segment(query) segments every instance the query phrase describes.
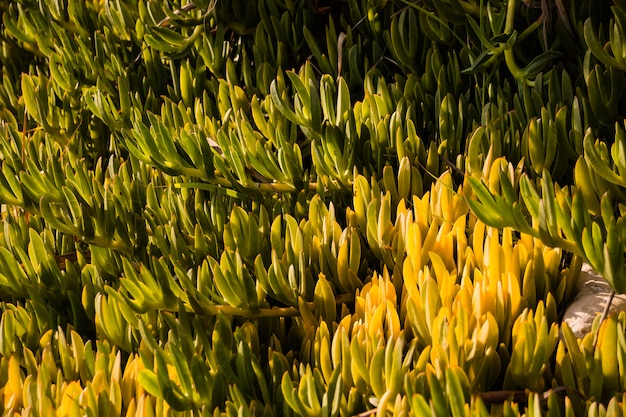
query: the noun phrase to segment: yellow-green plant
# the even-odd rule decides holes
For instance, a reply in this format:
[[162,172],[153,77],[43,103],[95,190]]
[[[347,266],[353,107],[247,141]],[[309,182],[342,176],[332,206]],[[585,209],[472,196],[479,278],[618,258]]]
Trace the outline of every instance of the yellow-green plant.
[[0,3],[0,204],[0,386],[2,415],[315,415],[607,415],[624,408],[624,315],[596,324],[597,347],[590,336],[578,341],[558,317],[573,297],[583,257],[604,273],[619,291],[623,286],[623,124],[621,35],[624,5],[618,0],[608,13],[589,3],[550,3],[453,0],[420,2],[351,0],[347,2],[208,0],[190,2],[28,0]]

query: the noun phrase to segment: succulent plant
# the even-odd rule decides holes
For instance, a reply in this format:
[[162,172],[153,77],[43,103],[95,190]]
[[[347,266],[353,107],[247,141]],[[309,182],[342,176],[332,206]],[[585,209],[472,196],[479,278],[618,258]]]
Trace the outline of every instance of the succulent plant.
[[595,321],[593,333],[579,341],[558,317],[574,295],[583,258],[605,275],[617,291],[623,292],[624,147],[622,30],[626,6],[617,0],[610,7],[589,2],[447,1],[210,1],[183,2],[29,0],[2,3],[0,111],[0,312],[0,405],[3,415],[342,415],[620,415],[626,405],[624,314]]

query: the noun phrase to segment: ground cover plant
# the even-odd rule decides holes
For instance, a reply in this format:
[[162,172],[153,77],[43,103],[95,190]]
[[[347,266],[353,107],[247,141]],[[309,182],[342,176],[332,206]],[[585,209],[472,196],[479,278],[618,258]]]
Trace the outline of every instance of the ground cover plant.
[[27,0],[1,3],[0,50],[0,201],[3,226],[0,231],[0,405],[3,415],[192,416],[543,415],[623,415],[626,407],[626,314],[596,320],[592,333],[579,341],[559,317],[572,299],[583,260],[605,276],[617,292],[625,292],[626,133],[624,97],[626,5],[625,1],[380,0],[137,1]]

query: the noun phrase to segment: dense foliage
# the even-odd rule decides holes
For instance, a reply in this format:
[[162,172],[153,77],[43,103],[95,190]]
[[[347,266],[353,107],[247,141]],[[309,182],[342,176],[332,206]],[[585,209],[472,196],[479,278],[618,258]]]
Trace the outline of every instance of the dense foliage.
[[625,292],[626,138],[624,84],[626,65],[626,2],[485,0],[290,0],[165,2],[138,0],[25,0],[1,3],[0,198],[3,226],[0,230],[0,387],[2,415],[311,415],[622,415],[626,409],[626,315],[611,316],[581,341],[558,319],[574,295],[583,259],[604,275],[618,292]]

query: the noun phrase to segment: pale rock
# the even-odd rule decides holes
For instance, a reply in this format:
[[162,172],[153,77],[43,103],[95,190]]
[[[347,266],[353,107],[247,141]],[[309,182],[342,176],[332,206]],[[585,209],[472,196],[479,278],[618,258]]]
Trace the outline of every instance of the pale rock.
[[[578,283],[578,292],[576,298],[565,311],[562,321],[567,323],[574,333],[577,338],[582,338],[591,331],[592,325],[596,316],[602,313],[609,296],[611,289],[607,281],[587,264],[585,263],[582,267]],[[626,311],[626,295],[620,294],[616,294],[611,304],[609,314],[621,311]]]

